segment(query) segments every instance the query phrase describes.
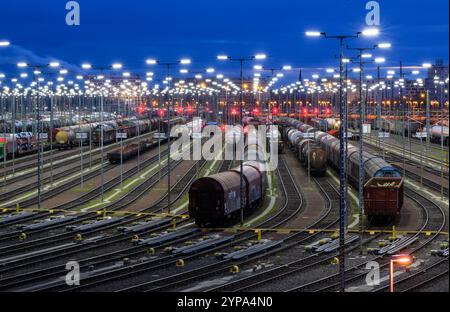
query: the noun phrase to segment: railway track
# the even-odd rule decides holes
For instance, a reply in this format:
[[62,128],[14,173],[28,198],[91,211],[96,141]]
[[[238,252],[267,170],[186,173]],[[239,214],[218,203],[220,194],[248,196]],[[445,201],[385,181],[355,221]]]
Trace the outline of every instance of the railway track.
[[[223,260],[221,261],[212,263],[199,268],[195,268],[178,274],[168,276],[160,279],[131,286],[124,288],[119,288],[120,291],[159,291],[172,288],[184,284],[191,282],[200,278],[207,277],[227,270],[229,261]],[[285,202],[281,210],[276,214],[261,223],[260,226],[276,227],[283,224],[296,216],[303,206],[303,199],[283,159],[278,170],[279,175],[290,179],[282,183],[285,196]],[[114,277],[105,277],[102,281],[98,281],[93,285],[102,285],[107,282],[117,281],[122,285],[123,279],[133,275],[140,274],[168,266],[173,261],[173,257],[169,257],[170,262],[165,262],[157,264],[153,266],[140,269]],[[217,246],[211,249],[186,257],[186,261],[197,259],[201,256],[230,247],[244,242],[252,238],[254,234],[248,231],[237,235],[233,241],[224,245]],[[297,197],[292,193],[297,191]]]
[[[405,169],[406,177],[411,179],[417,182],[422,182],[423,185],[436,192],[439,193],[441,192],[441,184],[426,177],[421,177],[421,175],[409,169]],[[390,155],[387,159],[391,160],[389,161],[397,163],[392,165],[401,172],[403,172],[403,159],[399,158],[400,157],[394,155]],[[437,170],[432,168],[424,167],[424,171],[426,171],[436,176],[436,180],[441,180],[441,173]],[[449,188],[444,186],[443,191],[444,196],[449,197]],[[405,163],[414,166],[418,166],[419,165],[415,162],[409,160]],[[444,179],[448,181],[448,172],[444,174]],[[372,149],[375,150],[375,148]]]
[[[412,171],[408,170],[406,170],[406,177],[411,179],[417,182],[422,182],[424,186],[425,186],[438,193],[442,192],[441,191],[441,184],[424,177],[422,177],[418,174]],[[443,191],[443,195],[448,198],[449,196],[449,188],[444,186],[442,189]],[[400,170],[402,170],[403,169],[399,166],[394,166],[396,167]],[[445,180],[448,181],[448,178]]]
[[[6,175],[11,177],[7,179],[7,183],[14,183],[22,180],[26,174],[27,178],[37,175],[36,159],[31,159],[17,168],[13,168],[6,170]],[[53,169],[55,169],[66,166],[72,163],[78,162],[80,158],[80,152],[78,147],[75,151],[66,152],[65,150],[62,155],[57,155],[53,156]],[[89,160],[91,156],[101,155],[101,150],[100,146],[91,150],[84,148],[83,156],[88,158]],[[152,131],[138,137],[134,137],[124,141],[123,144],[128,144],[138,140],[146,138],[153,135],[156,131]],[[104,153],[112,150],[120,146],[120,142],[105,145],[103,148]],[[41,171],[50,166],[51,158],[45,158],[41,160]],[[0,173],[1,179],[3,177],[5,170]],[[4,168],[3,167],[0,163],[0,168]],[[12,175],[14,171],[14,177]]]
[[[0,290],[5,289],[11,289],[38,281],[41,281],[51,277],[65,274],[65,269],[63,264],[47,268],[41,269],[35,271],[22,273],[7,277],[0,281]],[[81,270],[102,265],[115,261],[119,261],[123,259],[125,253],[127,257],[135,257],[139,255],[146,254],[146,250],[141,246],[135,246],[91,257],[85,258],[79,261]],[[194,165],[182,179],[178,181],[172,190],[177,196],[172,203],[178,201],[181,195],[185,193],[188,186],[192,183],[196,176],[196,171],[193,171],[200,166]],[[149,209],[156,212],[162,212],[165,207],[164,203],[167,196],[165,196]],[[138,234],[141,235],[146,235],[166,229],[172,225],[168,224]],[[223,161],[219,170],[228,170],[232,162],[230,161]],[[109,245],[130,240],[129,234],[126,238],[121,238],[115,241],[106,243]],[[83,248],[82,247],[76,251],[77,253],[89,251],[93,247]],[[97,250],[102,248],[105,244],[93,246]],[[162,248],[178,241],[174,241],[160,246]],[[189,236],[180,240],[180,242],[193,237]],[[200,168],[206,163],[201,160]],[[180,224],[188,222],[188,220],[182,220]],[[60,259],[60,255],[53,258]],[[143,217],[135,219],[140,221]]]
[[[115,211],[125,209],[130,204],[137,200],[149,189],[158,183],[159,179],[157,174],[155,174],[117,200],[110,204],[101,208],[102,210]],[[12,245],[0,248],[0,252],[4,255],[16,253],[21,251],[25,251],[30,248],[42,247],[48,245],[48,243],[53,244],[61,242],[73,237],[73,233],[62,233],[52,236],[48,236],[35,240],[25,242],[20,244]],[[96,212],[87,212],[86,214],[82,214],[75,219],[55,226],[50,229],[55,230],[55,228],[67,227],[68,225],[79,224],[93,219],[98,216]],[[161,171],[163,178],[167,173],[167,167],[164,167]],[[178,161],[171,164],[174,167],[182,162]],[[10,235],[13,236],[17,236],[17,232]],[[48,226],[45,230],[49,230]]]
[[[206,290],[209,292],[224,292],[247,291],[252,288],[282,279],[282,278],[301,270],[303,268],[298,266],[299,264],[310,263],[314,263],[318,260],[316,255],[313,256],[292,261],[284,265],[259,272],[246,277],[231,281],[219,286],[212,287]],[[327,203],[323,213],[316,221],[310,224],[308,228],[321,228],[328,229],[335,225],[339,219],[337,214],[339,210],[339,192],[324,178],[314,178],[313,180],[318,186]],[[320,232],[311,235],[299,234],[295,234],[290,237],[298,239],[300,236],[300,241],[304,242],[321,236]],[[283,247],[283,250],[288,250],[298,245],[300,243],[295,241]]]
[[[405,195],[407,196],[417,203],[422,209],[424,213],[424,223],[417,233],[411,239],[419,238],[423,234],[428,231],[435,231],[435,234],[428,238],[421,241],[421,244],[408,252],[412,254],[416,253],[428,246],[439,234],[446,227],[446,218],[445,213],[442,208],[437,205],[433,202],[414,191],[407,189]],[[339,290],[340,282],[340,274],[333,274],[312,282],[311,282],[286,290],[290,292],[297,291],[317,292],[320,291],[335,291]],[[365,278],[367,271],[362,270],[369,261],[378,261],[380,264],[380,268],[386,268],[389,264],[389,260],[384,259],[383,256],[377,256],[347,269],[346,270],[346,283],[354,282]]]
[[[395,287],[395,292],[407,292],[416,291],[423,287],[424,287],[435,281],[445,277],[449,278],[448,277],[449,269],[448,267],[449,263],[448,258],[440,259],[429,265],[414,272],[409,274],[405,277],[399,277],[394,281]],[[374,290],[374,292],[382,292],[389,291],[389,285],[385,285],[381,287]]]
[[[83,285],[80,286],[80,288],[87,288],[94,287],[99,284],[102,285],[105,283],[111,282],[119,279],[119,280],[131,275],[139,274],[143,272],[151,270],[152,268],[156,268],[169,265],[169,261],[173,261],[173,256],[166,256],[161,259],[157,259],[148,263],[144,263],[133,266],[130,271],[130,268],[125,268],[114,270],[110,272],[106,272],[98,276],[94,276],[87,279],[83,280]],[[245,238],[243,236],[242,240],[247,240],[254,235],[247,235],[250,233],[246,233]],[[65,290],[80,290],[77,288],[70,287],[70,288]],[[275,222],[275,219],[271,219],[271,222]],[[197,257],[201,254],[197,254],[193,258]],[[50,290],[58,290],[57,288],[53,288]],[[66,289],[63,286],[60,290]],[[225,166],[223,163],[221,167]],[[155,262],[153,266],[150,265]],[[158,263],[161,261],[163,263]]]
[[[0,280],[0,289],[7,289],[16,288],[30,283],[65,274],[65,266],[64,264],[38,270],[10,276]],[[80,246],[79,244],[65,250],[61,250],[45,260],[55,259],[59,260],[64,257],[67,257],[75,253],[86,252],[120,244],[129,241],[133,234],[119,233],[98,241],[94,246]],[[116,250],[112,252],[83,259],[79,262],[82,269],[84,269],[95,266],[96,267],[116,260],[117,261],[123,259],[125,253],[128,257],[146,253],[146,248],[141,246],[134,246],[120,250]],[[197,165],[193,165],[188,171],[172,188],[172,192],[178,195],[172,199],[172,204],[177,203],[195,178]],[[167,193],[154,204],[142,210],[141,212],[162,212],[167,206],[166,201]],[[146,216],[131,217],[124,221],[111,227],[123,226],[146,218]],[[139,235],[150,234],[167,228],[171,226],[170,221],[169,223],[139,233]],[[8,269],[15,269],[33,264],[28,262]],[[34,264],[38,263],[43,259],[37,259]],[[204,161],[201,161],[200,167],[204,165]],[[0,270],[0,274],[6,273]]]
[[[413,160],[416,164],[421,162],[419,159],[425,159],[425,165],[431,169],[436,170],[440,170],[441,166],[441,162],[434,158],[426,156],[416,152],[407,152],[407,154],[405,150],[405,155],[410,154],[414,156],[416,160]],[[391,152],[395,151],[394,155],[399,156],[403,156],[403,151],[402,147],[387,143],[383,142],[380,147],[380,151],[384,147],[385,150],[390,150]],[[378,145],[377,141],[370,138],[365,138],[365,142],[370,146],[374,147],[378,149]],[[443,166],[444,170],[447,175],[449,174],[449,167],[448,163],[444,163]]]
[[[52,208],[56,210],[70,210],[87,203],[98,197],[102,186],[98,186],[98,187],[79,197],[74,200],[72,200]],[[103,188],[105,193],[120,185],[120,176],[118,176],[104,183]],[[140,166],[141,170],[151,166],[158,162],[159,156],[156,155],[143,162]],[[23,232],[19,230],[11,233],[4,233],[0,239],[0,244],[6,241],[8,241]],[[79,222],[85,221],[93,213],[88,213],[85,215],[81,215],[76,219],[58,227],[65,226]],[[123,179],[127,179],[132,177],[138,173],[138,168],[136,166],[123,173]],[[40,218],[44,218],[53,215],[49,213],[42,213],[33,218],[17,221],[16,223],[33,220]],[[32,231],[27,234],[34,234],[57,228],[58,226],[50,226],[37,231]],[[36,239],[31,241],[27,241],[15,246],[18,246],[36,244]],[[161,152],[161,156],[167,155],[168,151],[166,149]],[[153,181],[158,178],[158,174],[151,177]],[[53,189],[54,195],[61,190]],[[0,247],[0,252],[5,252],[7,251]],[[50,240],[51,236],[42,240]],[[9,226],[15,223],[9,223],[8,226]],[[115,166],[110,164],[109,166],[113,167]],[[99,174],[98,172],[91,174]],[[21,207],[27,207],[25,205]],[[77,183],[76,181],[72,183]]]
[[[12,199],[22,194],[32,191],[38,187],[38,181],[34,181],[25,185],[21,185],[17,188],[0,194],[2,201],[7,201]],[[53,183],[57,182],[57,181],[66,177],[80,172],[80,165],[75,165],[75,166],[67,168],[62,172],[56,173],[51,177],[49,176],[41,179],[41,186],[44,187]],[[102,160],[99,158],[93,160],[91,164],[94,166],[98,165]]]

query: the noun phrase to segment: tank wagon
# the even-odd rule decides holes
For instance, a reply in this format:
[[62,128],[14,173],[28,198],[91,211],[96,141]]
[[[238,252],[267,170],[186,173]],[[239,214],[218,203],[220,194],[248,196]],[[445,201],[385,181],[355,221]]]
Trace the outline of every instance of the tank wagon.
[[[196,224],[200,226],[218,226],[229,223],[237,219],[240,215],[241,202],[240,181],[240,168],[238,167],[233,169],[209,176],[197,179],[191,186],[189,190],[189,214],[191,218],[195,219]],[[244,191],[242,200],[244,204],[244,212],[246,215],[259,206],[264,199],[266,186],[266,179],[264,167],[264,163],[253,161],[243,163],[243,187]]]
[[284,143],[281,137],[281,134],[279,130],[277,129],[267,129],[266,140],[267,150],[270,150],[270,148],[273,143],[278,145],[278,153],[281,154],[283,153],[284,149]]
[[[394,167],[381,158],[364,151],[363,154],[363,167],[365,178],[364,194],[365,202],[365,214],[369,217],[375,217],[380,216],[389,218],[398,216],[403,205],[403,189],[404,185],[401,173]],[[339,170],[340,166],[339,149],[340,140],[325,132],[317,131],[314,135],[313,141],[322,148],[325,153],[327,163]],[[348,173],[350,182],[358,188],[359,174],[359,152],[358,148],[349,143],[346,158],[348,161]],[[287,122],[288,127],[296,127],[305,129],[302,124],[299,126],[298,121],[291,120]],[[380,179],[388,179],[389,183],[375,184]],[[291,138],[294,137],[293,131],[289,129]],[[384,193],[387,196],[379,196]]]
[[449,142],[449,126],[435,125],[431,127],[430,132],[430,140],[433,142],[440,143],[443,138],[443,143],[448,146]]
[[[102,127],[100,122],[89,123],[59,128],[54,129],[52,134],[55,145],[58,149],[65,149],[80,145],[80,139],[83,145],[88,145],[91,143],[97,145],[101,145],[101,129]],[[107,121],[103,123],[103,144],[108,144],[116,141],[116,133],[121,132],[126,133],[128,138],[136,136],[139,134],[147,133],[158,129],[158,118],[146,119],[139,119],[131,118],[117,121]]]
[[288,139],[287,143],[290,148],[298,158],[301,164],[310,170],[311,174],[316,175],[325,175],[327,168],[327,161],[326,154],[321,145],[317,143],[314,137],[318,132],[315,128],[297,121],[291,123],[291,125],[285,132]]

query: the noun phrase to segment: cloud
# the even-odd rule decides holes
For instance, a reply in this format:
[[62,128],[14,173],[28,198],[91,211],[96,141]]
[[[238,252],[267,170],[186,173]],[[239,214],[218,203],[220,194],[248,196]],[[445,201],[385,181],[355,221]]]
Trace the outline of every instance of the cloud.
[[59,62],[62,67],[66,69],[70,72],[74,74],[80,73],[81,69],[76,65],[70,63],[53,56],[41,56],[36,53],[21,46],[17,45],[12,45],[9,47],[4,49],[0,55],[0,63],[9,66],[14,65],[21,61],[26,62],[31,65],[39,65],[48,64],[53,61]]

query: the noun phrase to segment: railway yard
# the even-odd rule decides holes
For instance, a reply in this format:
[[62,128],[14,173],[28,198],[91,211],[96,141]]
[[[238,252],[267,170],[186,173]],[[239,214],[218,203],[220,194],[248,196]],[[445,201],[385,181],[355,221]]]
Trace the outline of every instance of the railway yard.
[[[304,307],[301,296],[311,296],[315,305],[334,305],[342,298],[349,307],[356,303],[345,296],[370,296],[363,307],[401,304],[393,293],[403,293],[409,303],[419,302],[422,294],[438,296],[449,292],[449,89],[448,47],[439,47],[448,37],[448,16],[441,16],[449,4],[423,4],[417,10],[412,0],[400,8],[393,1],[383,2],[383,19],[377,18],[379,2],[367,0],[365,25],[349,16],[358,11],[357,1],[326,1],[327,11],[315,1],[250,5],[246,2],[238,3],[246,17],[230,11],[232,0],[215,12],[206,6],[195,11],[183,1],[152,2],[151,15],[127,6],[129,18],[115,23],[119,0],[111,0],[104,18],[87,15],[82,28],[63,32],[72,43],[61,42],[49,18],[27,20],[26,25],[45,25],[46,40],[35,46],[28,31],[4,41],[4,28],[0,26],[0,296],[67,295],[66,307],[78,296],[92,296],[97,304],[112,303],[130,310],[125,296],[141,296],[150,307],[161,302],[168,311],[241,310],[287,311],[288,303]],[[415,29],[409,30],[410,16],[420,16]],[[239,28],[225,21],[225,13],[239,21]],[[58,43],[50,49],[41,45],[51,39]],[[76,9],[77,1],[69,1],[65,10]],[[321,25],[330,30],[309,29],[309,25]],[[20,9],[12,1],[4,10]],[[93,9],[97,4],[85,2],[82,7]],[[104,300],[101,293],[118,293]],[[282,19],[275,17],[284,4]],[[263,23],[252,15],[268,17]],[[0,21],[9,19],[0,11]]]
[[[239,180],[239,160],[170,160],[170,200],[168,194],[167,139],[155,140],[155,131],[99,148],[83,146],[42,153],[39,181],[35,165],[36,154],[16,159],[14,165],[8,159],[0,174],[4,175],[5,183],[2,188],[0,223],[1,230],[0,249],[0,291],[190,291],[242,291],[259,292],[336,291],[340,286],[338,266],[339,181],[327,148],[313,141],[332,143],[336,138],[292,118],[277,117],[276,122],[280,130],[277,137],[279,158],[276,171],[265,171],[263,162],[244,163],[247,184],[257,172],[265,177],[259,200],[245,213],[245,223],[209,221],[215,186],[210,179],[227,173],[227,187],[239,191],[239,184],[229,180]],[[412,157],[404,161],[387,146],[381,147],[368,139],[364,150],[380,160],[384,149],[385,160],[401,176],[404,199],[400,212],[393,220],[375,225],[368,220],[374,216],[365,214],[363,229],[359,228],[357,185],[352,183],[348,186],[349,208],[345,244],[346,291],[383,292],[389,289],[386,273],[390,255],[405,251],[414,256],[414,261],[407,271],[399,271],[396,283],[399,291],[443,291],[448,283],[448,185],[441,188],[442,175],[434,166],[433,157],[427,157],[418,162]],[[124,162],[109,161],[107,156],[119,146],[140,146],[132,142],[148,142],[146,150]],[[67,264],[75,261],[79,264],[81,284],[69,286],[66,281]],[[367,286],[368,263],[379,262],[381,281],[377,286]],[[202,205],[208,210],[202,217],[188,208]],[[83,187],[80,184],[81,153],[84,157]],[[316,157],[320,151],[324,151],[323,160]],[[38,198],[36,187],[39,182],[41,191]],[[307,148],[301,140],[306,140],[312,145]],[[305,136],[310,131],[318,131],[312,136]],[[448,182],[448,170],[443,175]],[[202,203],[202,191],[207,201]],[[349,139],[349,145],[358,143]],[[247,146],[246,155],[251,154]],[[238,204],[234,209],[240,211]]]

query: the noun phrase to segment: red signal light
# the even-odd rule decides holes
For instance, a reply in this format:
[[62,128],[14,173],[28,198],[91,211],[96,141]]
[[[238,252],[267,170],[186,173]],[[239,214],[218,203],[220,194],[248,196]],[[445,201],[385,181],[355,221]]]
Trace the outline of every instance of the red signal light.
[[272,113],[276,115],[277,113],[278,115],[278,111],[279,112],[277,107],[275,107],[272,109]]
[[177,113],[183,113],[183,108],[182,107],[178,107],[177,111],[179,112]]
[[306,114],[308,113],[308,111],[305,107],[305,109],[303,109],[303,113]]
[[231,112],[232,115],[237,115],[237,111],[234,107]]
[[161,111],[160,109],[158,113],[160,117],[163,117],[165,114],[164,110],[161,109]]

